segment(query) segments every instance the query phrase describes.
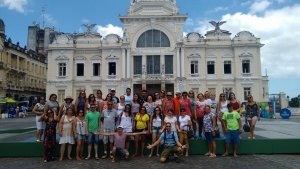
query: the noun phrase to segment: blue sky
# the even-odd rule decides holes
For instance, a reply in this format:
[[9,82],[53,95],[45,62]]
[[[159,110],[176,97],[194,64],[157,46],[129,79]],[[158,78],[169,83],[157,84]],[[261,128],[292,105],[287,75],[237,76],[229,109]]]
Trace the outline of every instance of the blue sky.
[[[177,0],[177,5],[179,6],[181,14],[188,14],[189,18],[186,22],[184,31],[187,33],[194,31],[201,33],[203,35],[212,28],[208,22],[211,20],[224,20],[228,22],[221,27],[231,32],[233,37],[240,31],[245,30],[249,31],[257,37],[261,38],[261,42],[266,45],[261,50],[263,76],[267,70],[269,78],[269,93],[273,94],[275,93],[284,92],[291,97],[297,97],[300,93],[300,28],[300,0],[196,0]],[[19,42],[23,47],[27,42],[27,29],[34,21],[43,25],[42,9],[45,9],[44,16],[45,26],[53,27],[58,31],[69,33],[80,32],[84,30],[81,24],[88,23],[94,23],[98,24],[96,31],[100,33],[104,36],[109,33],[115,33],[122,36],[122,25],[119,19],[119,15],[126,15],[131,0],[63,0],[0,0],[0,17],[4,20],[6,27],[6,35],[11,38],[14,43]]]

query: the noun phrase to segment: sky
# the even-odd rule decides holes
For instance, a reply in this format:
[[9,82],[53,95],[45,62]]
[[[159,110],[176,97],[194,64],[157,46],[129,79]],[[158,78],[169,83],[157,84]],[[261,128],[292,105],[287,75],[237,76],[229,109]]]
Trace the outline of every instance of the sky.
[[[188,14],[188,18],[184,26],[184,33],[194,32],[198,32],[202,35],[213,28],[208,22],[212,20],[217,21],[227,21],[220,27],[232,33],[232,38],[239,32],[244,30],[249,31],[259,38],[264,45],[261,49],[262,71],[262,75],[268,75],[269,79],[269,94],[275,94],[282,92],[286,93],[290,98],[297,97],[300,93],[300,0],[195,0],[177,0],[177,5],[179,6],[181,14]],[[6,29],[6,35],[11,38],[14,43],[19,42],[23,47],[27,42],[27,34],[28,26],[33,24],[33,22],[38,23],[42,26],[52,27],[57,31],[68,33],[80,33],[86,29],[81,24],[89,24],[93,23],[97,24],[95,31],[99,32],[103,36],[111,33],[115,33],[121,36],[123,35],[122,24],[119,19],[119,16],[125,16],[131,1],[129,0],[38,0],[0,0],[0,18],[5,21]]]

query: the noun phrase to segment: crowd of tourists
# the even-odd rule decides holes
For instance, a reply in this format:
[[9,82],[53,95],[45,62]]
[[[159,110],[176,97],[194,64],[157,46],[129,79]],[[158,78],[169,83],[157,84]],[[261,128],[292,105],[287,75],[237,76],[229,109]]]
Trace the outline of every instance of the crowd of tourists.
[[[80,91],[79,96],[74,100],[71,96],[67,96],[62,103],[57,102],[57,94],[51,94],[47,103],[45,97],[41,97],[32,112],[36,114],[36,123],[37,127],[36,136],[36,142],[43,142],[44,152],[44,163],[55,159],[56,150],[55,149],[57,132],[59,136],[60,152],[59,160],[64,160],[65,150],[67,146],[67,159],[72,160],[72,147],[76,143],[76,160],[102,159],[111,158],[114,163],[117,157],[126,159],[130,157],[141,156],[147,155],[148,157],[159,156],[161,162],[165,162],[171,154],[177,162],[179,156],[189,156],[189,139],[205,139],[208,146],[208,151],[205,155],[212,158],[216,158],[216,146],[215,139],[219,137],[222,132],[225,137],[225,153],[221,156],[227,156],[230,142],[234,144],[234,149],[233,156],[237,158],[237,150],[240,139],[239,134],[242,133],[241,104],[236,98],[234,93],[229,93],[228,97],[222,92],[217,99],[215,92],[207,92],[195,94],[193,90],[181,92],[175,92],[175,98],[171,92],[160,91],[150,95],[146,90],[142,90],[141,95],[132,92],[130,88],[126,88],[126,93],[117,98],[115,89],[111,89],[109,93],[104,97],[102,91],[98,89],[95,94],[91,94],[87,95],[85,91]],[[256,123],[260,118],[260,108],[251,95],[249,95],[245,108],[244,118],[250,126],[249,139],[255,139],[254,130]],[[129,153],[129,145],[130,141],[134,141],[134,150],[132,154]],[[104,150],[100,156],[98,148],[99,144],[103,144]],[[146,138],[151,136],[151,144],[146,145]],[[85,143],[87,143],[87,154],[84,154]],[[145,148],[149,149],[149,155],[144,152]]]

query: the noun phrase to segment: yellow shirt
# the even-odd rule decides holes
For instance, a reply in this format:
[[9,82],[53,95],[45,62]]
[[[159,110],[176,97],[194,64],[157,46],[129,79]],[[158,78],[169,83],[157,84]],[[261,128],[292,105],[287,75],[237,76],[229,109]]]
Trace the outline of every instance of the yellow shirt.
[[147,127],[147,123],[149,120],[149,116],[148,114],[144,114],[142,117],[139,112],[135,117],[136,122],[137,121],[136,125],[136,129],[141,130],[146,129]]

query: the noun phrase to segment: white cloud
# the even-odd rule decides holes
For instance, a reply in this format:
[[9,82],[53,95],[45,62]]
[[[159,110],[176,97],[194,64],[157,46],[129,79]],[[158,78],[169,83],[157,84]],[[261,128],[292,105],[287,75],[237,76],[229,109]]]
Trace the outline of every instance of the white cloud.
[[216,12],[228,10],[228,7],[220,6],[215,8],[214,9],[215,13]]
[[257,13],[262,12],[268,8],[272,3],[268,0],[259,0],[255,2],[250,6],[250,13]]
[[57,26],[58,24],[57,20],[52,17],[52,15],[48,14],[44,14],[45,24],[51,26]]
[[123,31],[121,27],[115,26],[111,24],[109,24],[105,26],[98,25],[96,26],[96,30],[99,34],[100,32],[100,35],[104,37],[109,34],[116,34],[120,36],[121,38],[123,35]]
[[[232,33],[232,36],[236,35],[238,32],[246,30],[252,32],[256,37],[261,38],[261,43],[266,44],[261,49],[262,66],[262,70],[264,73],[267,68],[269,76],[277,78],[292,77],[296,78],[300,78],[300,65],[299,67],[300,59],[299,55],[300,51],[299,45],[300,43],[300,20],[297,18],[300,18],[300,5],[296,5],[288,7],[284,7],[280,9],[266,11],[261,15],[256,15],[251,13],[245,14],[241,13],[229,14],[223,15],[221,19],[228,22],[220,27]],[[202,21],[200,27],[195,29],[204,35],[206,31],[214,29],[209,25],[208,21]]]
[[0,6],[2,7],[6,7],[11,10],[15,10],[21,13],[24,13],[25,11],[25,7],[28,3],[28,0],[0,0]]

